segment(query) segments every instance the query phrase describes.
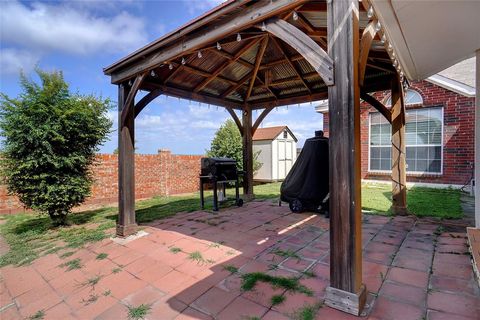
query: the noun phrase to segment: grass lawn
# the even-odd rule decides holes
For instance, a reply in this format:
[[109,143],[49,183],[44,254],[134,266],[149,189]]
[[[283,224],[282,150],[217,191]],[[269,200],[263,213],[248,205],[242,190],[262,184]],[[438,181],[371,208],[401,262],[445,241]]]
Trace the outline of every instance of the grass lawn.
[[[102,240],[113,235],[118,208],[112,207],[71,214],[69,218],[70,226],[66,227],[53,228],[48,216],[42,216],[30,213],[0,216],[1,220],[6,220],[0,227],[0,233],[9,245],[11,250],[6,254],[0,257],[0,267],[10,264],[18,265],[27,264],[39,257],[51,253],[59,252],[67,253],[88,243]],[[419,216],[432,216],[442,218],[459,218],[462,214],[460,203],[460,190],[445,190],[425,188],[413,188],[408,191],[408,208],[412,214]],[[136,205],[137,221],[143,223],[167,217],[180,212],[189,212],[199,210],[200,206],[199,195],[197,193],[188,195],[165,197],[156,197],[148,200],[138,201]],[[390,215],[390,185],[378,185],[363,185],[362,190],[362,201],[363,209],[375,214]],[[257,199],[278,199],[280,182],[256,186],[254,190]],[[206,210],[211,209],[211,196],[206,198]],[[228,190],[227,194],[231,196],[234,194],[233,190]]]

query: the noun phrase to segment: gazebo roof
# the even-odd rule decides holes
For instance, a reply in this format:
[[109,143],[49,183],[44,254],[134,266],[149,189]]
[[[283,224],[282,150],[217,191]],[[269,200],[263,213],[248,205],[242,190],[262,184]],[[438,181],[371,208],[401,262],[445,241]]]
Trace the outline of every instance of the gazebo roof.
[[[262,29],[262,25],[272,17],[280,17],[306,34],[323,50],[327,52],[327,18],[326,1],[292,1],[284,0],[260,2],[244,0],[242,1],[228,1],[172,32],[160,38],[104,69],[105,74],[110,75],[114,84],[128,83],[141,73],[147,73],[139,89],[149,91],[159,90],[163,94],[206,103],[240,109],[247,104],[256,109],[312,101],[327,98],[327,85],[317,71],[297,50],[274,35]],[[389,88],[392,75],[396,72],[387,51],[377,35],[370,49],[365,74],[364,91],[369,92]],[[361,8],[359,25],[361,33],[369,21],[366,12]]]

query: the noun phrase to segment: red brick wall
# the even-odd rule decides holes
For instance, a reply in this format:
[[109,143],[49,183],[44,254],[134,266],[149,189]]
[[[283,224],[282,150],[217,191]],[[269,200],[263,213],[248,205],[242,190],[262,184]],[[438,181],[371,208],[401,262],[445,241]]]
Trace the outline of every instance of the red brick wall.
[[[173,154],[168,150],[160,150],[158,154],[148,155],[139,154],[135,155],[135,195],[136,199],[140,199],[155,196],[161,196],[193,192],[199,189],[198,177],[200,170],[200,161],[201,155],[177,155]],[[92,188],[92,195],[86,202],[83,207],[85,208],[92,205],[105,204],[115,204],[118,200],[118,156],[111,154],[99,154],[97,157],[97,164],[93,169],[95,182]],[[14,213],[23,211],[23,207],[16,197],[7,195],[6,185],[0,185],[0,214]]]
[[[407,182],[417,182],[464,185],[470,178],[473,171],[472,167],[474,163],[474,119],[475,97],[466,97],[426,81],[413,82],[410,88],[420,93],[423,99],[423,106],[413,106],[408,108],[443,107],[444,119],[443,139],[444,143],[443,148],[443,174],[439,175],[427,174],[420,175],[416,174],[407,174]],[[369,113],[377,111],[366,103],[361,103],[361,170],[363,179],[382,180],[390,180],[390,174],[374,173],[368,173]],[[390,95],[390,91],[376,92],[375,97],[381,102]],[[324,114],[324,132],[327,137],[329,132],[328,114]]]

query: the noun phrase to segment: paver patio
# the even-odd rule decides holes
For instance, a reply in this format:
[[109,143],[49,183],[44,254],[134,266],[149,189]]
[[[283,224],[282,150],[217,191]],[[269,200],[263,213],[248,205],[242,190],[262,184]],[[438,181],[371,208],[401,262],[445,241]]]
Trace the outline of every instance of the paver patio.
[[[45,315],[44,319],[128,319],[128,308],[146,304],[151,306],[146,319],[280,319],[300,318],[305,306],[318,306],[323,300],[329,281],[329,221],[322,216],[308,214],[291,214],[287,206],[279,207],[270,201],[254,201],[241,208],[224,209],[215,214],[207,211],[184,213],[143,226],[148,235],[122,245],[106,240],[88,246],[63,259],[62,252],[45,256],[26,267],[2,267],[0,316],[2,320],[28,318],[43,309]],[[430,220],[411,217],[390,217],[363,215],[363,280],[369,291],[363,319],[441,320],[480,319],[480,295],[470,262],[465,233],[439,226]],[[268,275],[299,278],[302,285],[312,290],[311,295],[296,291],[287,291],[259,281],[252,291],[242,290],[242,274],[261,272]],[[316,319],[353,319],[357,318],[322,305],[316,314]],[[61,264],[80,258],[81,269],[70,270]],[[284,295],[284,302],[272,306],[273,295]],[[104,259],[96,259],[101,252],[109,255]]]

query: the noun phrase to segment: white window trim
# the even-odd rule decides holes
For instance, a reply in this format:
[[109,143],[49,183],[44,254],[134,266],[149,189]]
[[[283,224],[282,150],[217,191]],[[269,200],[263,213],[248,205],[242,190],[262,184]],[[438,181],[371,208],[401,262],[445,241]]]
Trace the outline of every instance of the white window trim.
[[[444,111],[444,106],[431,106],[433,107],[428,107],[416,109],[411,110],[413,111],[431,108],[440,108],[441,110],[442,123],[441,134],[441,155],[440,172],[433,172],[411,171],[406,171],[407,176],[442,176],[444,171]],[[391,170],[377,170],[371,169],[371,140],[371,117],[372,113],[378,113],[378,111],[374,112],[370,112],[368,116],[369,117],[368,121],[369,125],[368,136],[368,173],[381,174],[391,174]],[[433,146],[431,145],[414,145],[417,146]]]

